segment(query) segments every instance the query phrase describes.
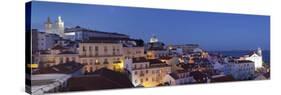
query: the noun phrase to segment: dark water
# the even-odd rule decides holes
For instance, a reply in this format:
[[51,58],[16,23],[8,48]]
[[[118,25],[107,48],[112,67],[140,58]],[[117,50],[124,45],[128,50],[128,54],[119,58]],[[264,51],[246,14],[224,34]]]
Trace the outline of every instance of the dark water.
[[[211,53],[218,53],[228,56],[240,57],[241,56],[246,55],[252,52],[253,51],[242,50],[240,51],[211,51]],[[262,53],[263,57],[263,61],[267,64],[271,63],[270,62],[270,51],[268,50],[263,50]]]

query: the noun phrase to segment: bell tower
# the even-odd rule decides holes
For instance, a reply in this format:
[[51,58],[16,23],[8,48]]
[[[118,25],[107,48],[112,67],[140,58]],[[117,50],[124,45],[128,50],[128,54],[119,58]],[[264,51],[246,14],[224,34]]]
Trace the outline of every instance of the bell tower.
[[58,16],[57,20],[55,24],[55,34],[57,34],[61,37],[64,37],[64,23],[61,17],[62,16]]
[[262,56],[262,49],[260,48],[257,49],[257,54],[260,56]]
[[52,28],[52,23],[50,17],[48,17],[46,22],[45,23],[45,32],[48,33],[53,33],[52,29],[53,27]]

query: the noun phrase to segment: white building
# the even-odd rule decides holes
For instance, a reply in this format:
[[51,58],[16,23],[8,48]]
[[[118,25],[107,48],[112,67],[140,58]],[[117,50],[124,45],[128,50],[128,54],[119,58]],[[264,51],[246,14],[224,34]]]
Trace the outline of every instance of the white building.
[[159,60],[153,59],[154,60],[149,60],[143,57],[139,57],[141,58],[125,59],[125,67],[131,74],[131,80],[135,87],[140,85],[146,87],[153,87],[158,85],[164,83],[164,78],[167,74],[171,73],[171,66]]
[[96,41],[86,41],[88,42],[83,42],[79,43],[79,53],[80,63],[85,65],[84,70],[86,72],[93,72],[101,68],[105,68],[104,67],[115,71],[119,71],[123,70],[124,65],[123,58],[123,52],[122,45],[121,43],[113,42],[105,42],[107,43]]
[[255,71],[255,63],[251,61],[247,60],[233,60],[231,61],[230,61],[226,64],[224,64],[224,68],[225,68],[224,74],[228,75],[232,75],[234,79],[238,80],[242,80],[249,79],[253,78]]
[[61,37],[59,37],[59,36],[55,34],[45,33],[46,32],[33,31],[32,34],[32,49],[37,50],[35,51],[42,50],[47,50],[53,47],[55,46],[53,45],[55,45],[57,41],[61,39]]
[[178,71],[169,74],[165,76],[164,81],[165,82],[169,84],[170,85],[176,85],[187,84],[191,83],[196,82],[192,76],[190,76],[190,72],[189,72],[185,70],[176,70]]
[[65,38],[73,41],[76,40],[82,41],[84,40],[88,40],[92,37],[100,37],[115,38],[128,38],[130,37],[124,34],[116,33],[104,32],[88,29],[78,26],[75,27],[71,28],[66,28],[65,31]]
[[261,48],[258,48],[258,50],[249,55],[244,56],[245,60],[249,60],[254,62],[255,63],[255,67],[256,71],[258,68],[262,68],[263,67],[262,52]]
[[56,65],[70,62],[80,62],[79,59],[78,53],[74,52],[76,51],[70,51],[73,49],[66,48],[59,45],[58,45],[54,47],[47,51],[41,52],[40,51],[40,55],[39,53],[35,58],[36,61],[35,62],[40,64],[40,66],[47,67]]
[[167,50],[161,49],[151,49],[147,51],[147,55],[146,53],[148,59],[156,59],[162,57],[168,56],[169,52]]
[[175,56],[179,55],[183,55],[183,49],[181,48],[177,48],[169,47],[169,54],[171,55],[175,55]]
[[156,36],[152,36],[150,39],[150,43],[154,43],[158,42],[158,38]]

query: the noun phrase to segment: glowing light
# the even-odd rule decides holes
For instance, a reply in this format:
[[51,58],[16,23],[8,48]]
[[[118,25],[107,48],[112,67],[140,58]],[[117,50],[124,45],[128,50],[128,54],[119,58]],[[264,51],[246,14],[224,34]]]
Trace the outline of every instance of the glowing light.
[[38,64],[27,64],[27,67],[30,68],[38,68]]
[[153,82],[144,82],[142,85],[145,87],[153,87],[157,86],[157,83]]

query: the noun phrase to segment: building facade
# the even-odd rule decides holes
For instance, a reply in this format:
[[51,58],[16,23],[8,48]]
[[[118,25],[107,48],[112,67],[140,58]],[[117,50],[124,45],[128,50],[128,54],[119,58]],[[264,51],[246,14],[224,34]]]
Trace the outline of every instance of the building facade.
[[100,37],[115,38],[128,38],[130,37],[124,34],[115,33],[105,32],[98,31],[85,28],[78,26],[71,28],[66,28],[65,31],[65,38],[73,41],[81,41],[88,40],[92,37]]
[[176,85],[189,84],[195,82],[196,82],[192,76],[190,76],[190,72],[185,70],[178,70],[165,76],[164,81],[170,85]]
[[123,50],[124,58],[131,58],[140,57],[144,57],[145,56],[144,51],[144,47],[123,47]]
[[53,45],[55,45],[57,41],[61,39],[61,37],[57,36],[59,35],[53,34],[42,32],[37,31],[39,30],[33,30],[32,33],[32,49],[33,49],[32,51],[36,52],[42,50],[47,50],[53,47],[55,46]]
[[261,48],[258,48],[258,50],[249,55],[247,55],[243,58],[245,58],[245,60],[249,60],[254,62],[255,64],[255,68],[256,70],[263,67],[262,52]]
[[164,83],[164,78],[167,74],[171,73],[171,66],[165,63],[160,61],[161,60],[149,60],[143,57],[139,57],[141,58],[125,59],[125,67],[131,74],[131,80],[134,85],[134,86],[138,86],[151,87],[159,85]]
[[39,63],[40,65],[40,67],[48,67],[60,64],[62,64],[70,62],[80,62],[80,57],[79,59],[78,53],[74,52],[76,51],[71,51],[72,49],[61,47],[63,46],[58,45],[54,47],[50,50],[41,52],[35,57],[36,63]]
[[99,69],[104,67],[115,71],[121,71],[123,68],[123,53],[122,44],[120,43],[113,43],[115,42],[109,43],[90,42],[81,42],[83,43],[79,43],[79,51],[80,63],[85,65],[84,70],[84,72],[93,72]]
[[247,80],[253,78],[255,71],[255,66],[254,62],[247,60],[230,60],[232,61],[228,61],[230,62],[224,65],[225,70],[225,74],[228,75],[232,75],[234,79],[239,80]]

